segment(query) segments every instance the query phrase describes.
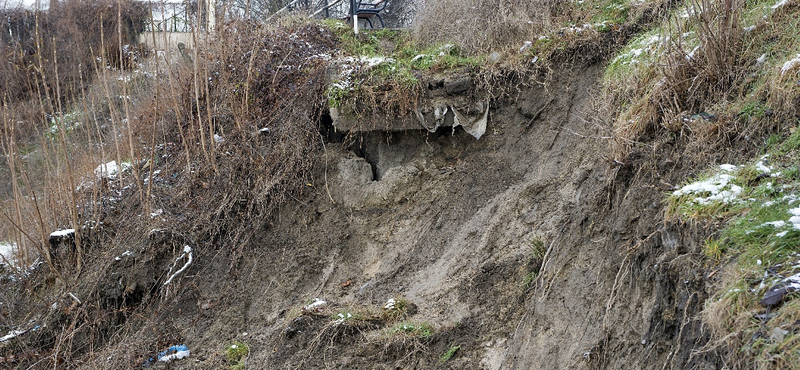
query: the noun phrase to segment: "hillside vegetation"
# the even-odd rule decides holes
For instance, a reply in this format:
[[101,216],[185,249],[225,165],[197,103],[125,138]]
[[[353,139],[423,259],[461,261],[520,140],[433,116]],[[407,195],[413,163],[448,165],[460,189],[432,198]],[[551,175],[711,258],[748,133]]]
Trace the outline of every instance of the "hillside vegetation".
[[[644,1],[605,0],[505,2],[441,0],[419,3],[409,29],[353,31],[349,24],[295,12],[269,20],[226,18],[214,30],[192,27],[193,48],[154,52],[138,41],[166,36],[145,30],[150,11],[143,3],[67,0],[46,12],[5,9],[2,19],[0,137],[0,364],[13,368],[335,368],[634,368],[645,362],[661,368],[793,369],[800,360],[799,300],[800,182],[800,4],[796,0]],[[339,115],[356,118],[348,131],[337,130]],[[423,123],[414,129],[386,129],[395,121]],[[159,360],[192,349],[188,359]],[[484,123],[479,136],[465,126]],[[435,127],[426,126],[425,115],[435,116]]]

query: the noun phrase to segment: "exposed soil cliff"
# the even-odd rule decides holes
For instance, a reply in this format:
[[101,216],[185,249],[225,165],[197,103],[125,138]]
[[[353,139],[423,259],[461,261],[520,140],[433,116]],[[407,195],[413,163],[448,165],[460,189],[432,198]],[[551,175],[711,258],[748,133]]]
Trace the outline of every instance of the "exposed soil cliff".
[[[164,296],[153,318],[136,318],[127,326],[132,335],[96,358],[121,363],[144,361],[146,354],[126,351],[155,332],[164,343],[180,341],[191,347],[192,357],[173,365],[182,368],[213,368],[226,364],[220,353],[237,340],[249,344],[248,366],[259,368],[487,368],[665,368],[714,367],[714,356],[689,356],[706,342],[696,315],[707,297],[703,267],[696,252],[703,232],[662,223],[662,194],[680,179],[680,158],[671,158],[674,143],[664,142],[659,152],[634,155],[624,163],[611,161],[606,129],[592,104],[601,68],[597,61],[590,61],[551,75],[545,84],[526,87],[517,98],[498,101],[491,106],[486,134],[477,140],[460,128],[453,129],[361,132],[349,145],[329,141],[303,197],[291,201],[271,220],[252,220],[259,230],[252,244],[244,247],[233,266],[225,252],[197,250],[194,265],[169,296]],[[389,298],[401,298],[414,306],[401,321],[432,327],[432,335],[417,336],[392,329],[395,322],[362,313],[379,312]],[[153,261],[139,259],[115,272],[130,279]],[[302,309],[316,297],[326,301],[326,308],[309,312]],[[458,345],[453,358],[439,365],[441,354]],[[149,240],[149,248],[163,251],[163,241]],[[350,312],[363,312],[355,319],[337,321]],[[173,241],[176,257],[183,241]],[[172,254],[161,262],[172,263]]]
[[[321,122],[327,139],[314,164],[314,175],[301,195],[288,202],[270,218],[251,220],[255,236],[236,249],[215,248],[213,242],[198,243],[182,223],[180,212],[173,209],[169,218],[151,214],[153,229],[130,232],[129,244],[93,253],[86,264],[92,278],[71,289],[87,302],[65,296],[56,301],[42,320],[47,324],[38,333],[42,346],[73,346],[87,357],[74,367],[119,368],[157,367],[199,369],[244,365],[250,368],[449,368],[520,369],[600,368],[615,369],[716,367],[715,353],[696,352],[708,341],[696,316],[708,295],[704,267],[697,251],[705,233],[690,226],[663,223],[663,193],[682,180],[684,161],[674,140],[660,140],[650,153],[635,152],[623,161],[613,160],[608,126],[595,102],[603,61],[599,53],[576,53],[556,70],[504,83],[519,85],[510,96],[488,100],[464,77],[428,84],[427,103],[446,105],[450,115],[441,116],[431,108],[413,117],[383,117],[348,133],[336,132],[329,116]],[[157,353],[174,344],[186,344],[192,356],[168,364],[155,360]],[[453,110],[475,122],[488,117],[481,136],[454,125]],[[70,343],[50,343],[52,330],[75,330]],[[233,344],[247,346],[246,356],[225,358]],[[71,311],[83,304],[81,319],[68,320]],[[441,126],[414,123],[426,119]],[[401,122],[401,130],[391,129],[394,121]],[[98,330],[81,332],[82,324]]]

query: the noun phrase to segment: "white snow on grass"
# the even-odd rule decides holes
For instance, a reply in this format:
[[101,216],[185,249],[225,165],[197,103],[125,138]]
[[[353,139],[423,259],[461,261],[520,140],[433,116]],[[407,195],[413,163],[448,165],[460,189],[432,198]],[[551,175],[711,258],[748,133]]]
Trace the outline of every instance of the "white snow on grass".
[[788,210],[790,217],[786,220],[777,220],[763,223],[759,225],[752,230],[749,230],[745,233],[749,234],[755,231],[756,229],[770,226],[776,229],[783,229],[789,226],[789,230],[784,230],[775,234],[775,237],[782,238],[786,236],[790,230],[796,230],[800,230],[800,207],[796,207]]
[[612,62],[612,64],[628,65],[632,65],[644,62],[646,57],[657,55],[661,49],[665,39],[656,33],[655,35],[645,36],[642,37],[633,42],[629,51],[619,54]]
[[15,254],[16,244],[9,243],[5,242],[0,242],[0,255],[2,255],[2,258],[0,258],[0,266],[4,265],[7,262],[13,265],[16,263],[16,258]]
[[75,233],[75,229],[65,229],[63,230],[59,230],[51,233],[50,236],[51,237],[62,237],[74,234]]
[[107,163],[99,165],[94,171],[95,175],[99,178],[103,178],[112,180],[117,178],[119,173],[128,169],[131,167],[131,163],[127,162],[122,162],[122,164],[118,166],[117,161],[113,160]]
[[338,319],[334,321],[334,324],[338,325],[343,323],[348,319],[352,318],[352,314],[348,312],[346,313],[341,313],[337,314]]
[[774,168],[770,166],[769,167],[767,163],[768,161],[768,155],[763,155],[755,165],[757,170],[764,174],[770,175],[772,177],[776,177],[780,176],[781,172],[773,172]]
[[785,75],[785,74],[793,69],[798,66],[800,66],[800,54],[796,54],[798,55],[794,58],[784,63],[781,69],[781,75]]
[[395,307],[396,302],[394,298],[392,298],[388,300],[384,307],[384,309],[389,310],[393,310]]
[[785,226],[786,225],[786,221],[780,220],[777,221],[767,222],[761,225],[762,226],[771,226],[775,228],[780,228]]
[[782,0],[780,1],[771,7],[771,8],[773,11],[776,10],[781,7],[787,4],[788,2],[788,0]]
[[694,195],[699,195],[690,201],[702,205],[706,205],[716,201],[720,201],[726,204],[736,201],[743,189],[741,187],[731,183],[735,176],[725,173],[719,173],[707,179],[688,184],[673,192],[673,196]]
[[307,311],[319,312],[323,310],[327,305],[327,302],[319,298],[314,298],[314,301],[310,304],[306,306],[304,306],[304,310]]
[[346,90],[352,88],[353,84],[351,79],[354,72],[359,69],[368,69],[384,63],[389,63],[394,62],[393,58],[375,56],[375,57],[360,56],[358,57],[346,57],[336,60],[334,64],[337,64],[340,68],[338,80],[331,84],[332,87],[340,90]]
[[791,223],[793,228],[799,230],[800,230],[800,207],[795,208],[791,209],[790,208],[789,213],[793,216],[789,218],[788,222]]

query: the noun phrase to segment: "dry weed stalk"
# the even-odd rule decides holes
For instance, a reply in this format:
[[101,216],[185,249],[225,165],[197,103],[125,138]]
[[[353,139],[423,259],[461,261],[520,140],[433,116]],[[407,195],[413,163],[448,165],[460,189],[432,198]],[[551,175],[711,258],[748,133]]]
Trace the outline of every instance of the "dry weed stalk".
[[484,1],[474,0],[436,0],[424,2],[419,10],[413,23],[415,38],[426,44],[434,44],[444,42],[453,42],[471,53],[482,52],[490,50],[503,50],[511,47],[518,48],[524,41],[529,40],[552,24],[561,5],[561,0],[538,0],[527,2],[508,2],[497,0]]
[[[703,119],[693,120],[688,117],[729,98],[743,73],[741,52],[743,31],[739,25],[741,0],[726,0],[715,2],[708,0],[694,0],[687,6],[685,16],[672,14],[663,23],[660,38],[664,50],[654,64],[654,68],[642,69],[634,80],[612,87],[612,100],[610,104],[614,106],[630,106],[616,118],[614,158],[623,159],[637,143],[663,131],[683,133],[693,137],[704,136],[698,140],[710,147],[715,147],[715,142],[724,142],[726,131],[732,131],[727,122],[722,122],[718,125],[708,125]],[[696,34],[696,39],[686,38]]]

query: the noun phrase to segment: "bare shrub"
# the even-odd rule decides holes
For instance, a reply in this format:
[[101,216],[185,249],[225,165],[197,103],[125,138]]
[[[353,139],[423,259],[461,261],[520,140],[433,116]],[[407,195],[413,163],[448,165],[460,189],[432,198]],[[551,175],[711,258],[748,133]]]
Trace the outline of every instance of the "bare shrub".
[[[193,52],[195,60],[189,65],[172,65],[163,71],[162,82],[156,85],[149,103],[140,104],[132,111],[134,142],[146,143],[137,156],[156,160],[168,153],[158,170],[172,174],[167,187],[147,186],[158,201],[152,208],[164,208],[166,212],[181,214],[193,227],[195,239],[207,241],[217,247],[236,249],[242,247],[258,227],[250,224],[251,220],[262,219],[286,199],[308,185],[315,144],[320,139],[317,125],[325,104],[326,63],[318,54],[329,52],[334,38],[330,32],[309,24],[299,24],[273,29],[243,21],[234,21],[220,26],[216,42]],[[153,168],[141,168],[143,179],[150,178]]]
[[[4,30],[0,50],[7,59],[0,68],[0,88],[5,98],[11,102],[21,101],[48,90],[54,90],[57,82],[60,86],[63,97],[69,96],[72,91],[77,89],[81,79],[79,68],[90,68],[95,56],[106,55],[111,65],[118,66],[122,63],[117,41],[117,27],[118,19],[124,23],[123,45],[129,45],[127,52],[133,52],[136,48],[138,33],[142,32],[146,13],[143,5],[129,0],[114,2],[107,0],[68,0],[53,3],[54,7],[47,12],[14,9],[1,11],[0,26]],[[56,75],[60,81],[53,81]]]
[[538,0],[527,2],[511,2],[496,0],[485,1],[473,0],[428,0],[422,4],[412,24],[413,31],[417,39],[426,44],[452,42],[473,53],[491,50],[500,50],[510,47],[519,47],[523,41],[531,39],[544,29],[550,26],[561,4],[560,0]]

